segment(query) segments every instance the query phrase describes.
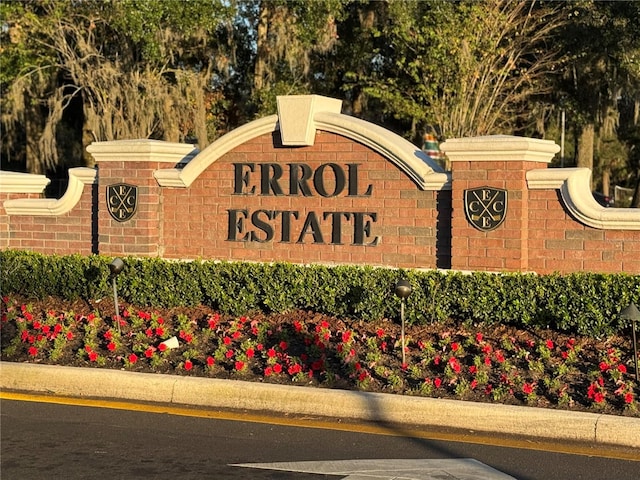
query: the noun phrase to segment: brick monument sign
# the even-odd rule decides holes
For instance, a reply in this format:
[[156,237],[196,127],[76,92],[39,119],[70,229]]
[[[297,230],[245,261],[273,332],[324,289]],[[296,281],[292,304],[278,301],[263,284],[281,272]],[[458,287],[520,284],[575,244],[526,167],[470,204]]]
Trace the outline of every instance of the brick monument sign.
[[592,197],[589,186],[591,171],[578,168],[546,168],[560,148],[552,141],[510,136],[493,136],[448,140],[441,145],[452,165],[448,173],[412,143],[374,124],[340,113],[341,101],[312,95],[278,98],[278,113],[249,123],[225,135],[200,152],[192,145],[149,140],[128,140],[92,143],[88,148],[97,167],[70,169],[68,190],[61,199],[40,198],[48,180],[42,176],[4,172],[0,173],[0,248],[23,249],[46,253],[148,256],[176,259],[207,259],[330,264],[362,264],[388,267],[490,271],[574,272],[579,271],[640,273],[640,209],[602,208]]

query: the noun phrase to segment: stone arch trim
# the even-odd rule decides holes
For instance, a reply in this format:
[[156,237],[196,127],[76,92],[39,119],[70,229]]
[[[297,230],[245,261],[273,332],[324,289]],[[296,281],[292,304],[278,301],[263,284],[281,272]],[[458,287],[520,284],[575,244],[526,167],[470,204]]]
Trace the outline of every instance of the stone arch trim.
[[618,229],[623,230],[640,230],[640,210],[631,208],[606,208],[597,203],[591,194],[590,181],[592,173],[589,168],[559,168],[555,169],[537,169],[528,171],[526,176],[529,189],[558,189],[565,205],[569,211],[579,222],[594,228],[606,230]]
[[86,167],[77,167],[68,170],[69,182],[67,189],[64,194],[60,199],[31,199],[29,198],[6,200],[3,205],[8,215],[58,216],[67,213],[77,205],[81,198],[85,185],[94,185],[97,181],[97,172],[95,169]]
[[[316,130],[321,130],[342,135],[367,146],[392,162],[402,171],[422,190],[451,190],[451,176],[449,172],[444,172],[441,167],[418,148],[405,139],[379,126],[363,120],[339,113],[340,101],[314,95],[294,97],[278,97],[278,114],[262,118],[244,125],[221,137],[189,161],[183,168],[163,169],[153,172],[159,186],[184,188],[189,187],[209,166],[231,150],[248,141],[259,136],[281,130],[284,145],[312,145]],[[284,130],[295,126],[295,131]]]

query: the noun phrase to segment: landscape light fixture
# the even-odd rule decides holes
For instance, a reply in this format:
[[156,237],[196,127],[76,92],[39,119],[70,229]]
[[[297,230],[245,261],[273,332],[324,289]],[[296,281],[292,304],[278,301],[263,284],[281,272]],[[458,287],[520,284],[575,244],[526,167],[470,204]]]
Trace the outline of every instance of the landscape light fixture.
[[620,318],[624,320],[630,320],[632,325],[632,331],[633,345],[634,357],[635,377],[636,383],[639,382],[638,361],[638,357],[636,337],[636,329],[635,325],[637,321],[640,321],[640,312],[637,306],[632,302],[624,309],[620,313]]
[[118,326],[118,332],[121,333],[121,329],[120,320],[118,300],[116,283],[116,279],[117,275],[121,273],[124,267],[124,261],[120,258],[115,258],[109,265],[110,273],[111,271],[113,289],[115,310],[115,320]]
[[411,294],[412,289],[409,281],[405,279],[399,279],[396,284],[394,291],[395,295],[401,299],[401,337],[402,359],[402,363],[403,367],[406,365],[405,352],[405,301],[407,297]]

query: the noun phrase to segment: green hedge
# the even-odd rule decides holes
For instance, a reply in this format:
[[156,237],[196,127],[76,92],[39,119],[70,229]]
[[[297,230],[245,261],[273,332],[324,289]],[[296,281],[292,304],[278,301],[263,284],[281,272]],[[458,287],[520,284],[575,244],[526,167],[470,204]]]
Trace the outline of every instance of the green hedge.
[[[304,309],[337,316],[367,320],[399,317],[400,301],[393,293],[395,282],[402,277],[410,279],[413,289],[406,305],[407,322],[421,324],[454,318],[465,321],[510,324],[518,327],[547,328],[599,337],[618,333],[627,334],[629,326],[619,319],[619,311],[633,301],[640,305],[640,275],[579,273],[566,275],[502,274],[404,270],[355,266],[305,266],[282,263],[267,264],[261,263],[202,261],[176,262],[152,258],[125,258],[125,270],[117,277],[118,293],[121,299],[141,307],[165,307],[207,305],[224,313],[238,315],[253,311],[280,312],[292,309]],[[19,294],[36,300],[52,296],[67,299],[97,299],[113,295],[108,265],[113,258],[101,256],[50,256],[21,251],[0,251],[2,295]]]

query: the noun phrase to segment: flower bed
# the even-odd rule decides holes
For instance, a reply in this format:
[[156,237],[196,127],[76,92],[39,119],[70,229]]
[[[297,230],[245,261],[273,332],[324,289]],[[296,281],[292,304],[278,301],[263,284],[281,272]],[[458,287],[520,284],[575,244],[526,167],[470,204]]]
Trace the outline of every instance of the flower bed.
[[113,304],[105,300],[91,305],[80,302],[66,304],[53,299],[31,304],[20,299],[4,297],[2,304],[2,360],[128,370],[338,388],[589,411],[638,416],[638,386],[635,382],[632,347],[628,338],[612,337],[601,341],[549,331],[527,331],[506,327],[447,322],[406,328],[405,365],[402,358],[399,324],[389,320],[370,322],[347,320],[301,311],[272,315],[223,316],[207,307],[148,310],[125,304],[116,318]]

